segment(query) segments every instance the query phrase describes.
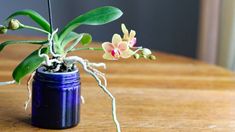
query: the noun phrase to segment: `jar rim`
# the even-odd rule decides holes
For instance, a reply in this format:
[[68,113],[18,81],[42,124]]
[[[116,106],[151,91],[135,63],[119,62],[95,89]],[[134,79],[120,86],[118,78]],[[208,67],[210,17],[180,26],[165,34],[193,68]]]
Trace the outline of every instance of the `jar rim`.
[[49,75],[62,75],[73,74],[78,72],[78,68],[74,68],[76,69],[74,71],[66,72],[56,72],[58,73],[44,71],[45,69],[45,67],[39,67],[37,70],[38,73]]

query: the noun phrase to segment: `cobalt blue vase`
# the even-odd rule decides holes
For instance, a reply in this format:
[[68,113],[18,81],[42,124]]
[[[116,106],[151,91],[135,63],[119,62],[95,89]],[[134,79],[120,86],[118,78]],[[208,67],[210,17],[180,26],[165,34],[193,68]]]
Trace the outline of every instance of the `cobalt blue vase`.
[[44,71],[43,67],[37,69],[34,79],[32,89],[32,114],[31,121],[32,125],[43,128],[52,129],[61,129],[70,128],[75,126],[79,123],[80,119],[80,82],[80,78],[78,70],[72,72],[60,73],[51,73]]

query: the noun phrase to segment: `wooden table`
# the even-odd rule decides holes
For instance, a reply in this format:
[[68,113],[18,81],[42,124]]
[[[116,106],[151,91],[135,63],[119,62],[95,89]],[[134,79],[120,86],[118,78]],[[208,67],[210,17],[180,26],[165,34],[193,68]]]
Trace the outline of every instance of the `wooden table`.
[[[106,71],[109,83],[109,88],[117,100],[118,117],[120,121],[123,132],[174,132],[178,131],[183,132],[216,131],[220,132],[235,131],[235,78],[234,73],[219,67],[206,64],[192,59],[164,53],[157,53],[158,61],[136,60],[132,59],[116,61],[103,61],[101,51],[96,53],[78,52],[76,54],[83,57],[87,57],[90,60],[96,62],[102,61],[106,62],[108,67]],[[111,132],[116,130],[111,115],[111,104],[108,98],[97,85],[93,78],[82,71],[81,75],[82,79],[82,93],[86,100],[86,104],[82,105],[81,114],[81,121],[78,127],[70,129],[63,130],[61,131],[98,132]],[[0,88],[0,131],[53,131],[44,129],[37,128],[30,125],[30,110],[24,112],[23,105],[27,97],[25,79],[21,85],[14,85],[4,86]],[[11,80],[11,72],[20,60],[37,47],[33,46],[23,45],[19,46],[13,45],[6,48],[0,55],[0,81],[6,81]],[[24,37],[13,37],[1,36],[0,39],[2,41],[7,38],[16,39],[24,39]]]

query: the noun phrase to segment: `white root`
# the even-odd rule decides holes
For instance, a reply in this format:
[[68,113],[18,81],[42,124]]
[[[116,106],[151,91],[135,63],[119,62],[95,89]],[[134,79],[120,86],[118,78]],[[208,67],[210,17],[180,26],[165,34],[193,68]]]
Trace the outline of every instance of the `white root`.
[[[58,27],[56,30],[51,33],[53,34],[48,34],[48,44],[50,48],[50,53],[51,53],[53,57],[61,57],[61,55],[54,53],[53,49],[55,48],[54,45],[53,40],[54,36],[58,31]],[[45,62],[42,62],[48,66],[52,66],[54,62],[61,64],[63,62],[58,60],[59,59],[50,59],[50,57],[46,54],[41,54],[41,49],[42,51],[43,46],[39,49],[38,56],[44,58],[45,58]]]
[[43,63],[49,66],[53,65],[52,64],[50,60],[48,55],[46,54],[41,54],[41,51],[42,47],[41,47],[38,52],[38,56],[42,58],[45,58],[45,61]]
[[103,81],[104,79],[104,84],[106,88],[107,86],[107,80],[105,76],[105,75],[100,74],[99,76],[102,77]]
[[59,64],[63,62],[56,59],[50,59],[48,55],[46,54],[41,54],[41,49],[43,48],[40,48],[38,54],[39,57],[45,58],[45,61],[42,63],[45,64],[48,66],[52,66],[54,62],[59,63]]
[[115,123],[117,131],[117,132],[121,132],[121,130],[119,122],[117,118],[116,111],[116,102],[115,98],[106,87],[106,86],[103,85],[100,79],[97,74],[93,71],[89,69],[88,70],[88,65],[89,65],[87,61],[77,56],[72,56],[68,57],[64,59],[65,63],[67,62],[67,64],[71,65],[71,62],[75,63],[76,62],[80,63],[83,67],[84,70],[95,78],[98,83],[99,87],[102,88],[102,89],[105,93],[109,95],[109,96],[112,100],[112,111],[113,119]]
[[1,82],[0,81],[0,86],[12,84],[15,84],[16,83],[15,80],[11,80],[13,81]]
[[104,63],[90,63],[87,65],[94,67],[104,67],[102,68],[106,69],[106,64]]
[[107,80],[105,76],[105,74],[94,68],[90,66],[88,67],[93,71],[94,71],[95,74],[101,77],[102,77],[102,78],[104,81],[105,87],[107,87]]
[[32,95],[31,89],[31,85],[30,84],[35,74],[35,72],[33,72],[30,76],[27,82],[27,88],[28,94],[28,98],[25,102],[24,106],[25,112],[27,110],[28,106],[29,102],[30,103]]
[[61,64],[58,64],[54,70],[52,71],[56,72],[60,70],[61,66]]
[[[102,77],[102,78],[104,81],[105,87],[107,87],[107,81],[104,73],[103,73],[92,67],[92,66],[97,67],[104,67],[102,68],[106,69],[106,64],[104,63],[91,63],[87,60],[83,59],[83,60],[87,65],[87,67],[91,69],[93,71],[94,71],[95,74],[101,77]],[[67,57],[65,60],[65,64],[66,63],[68,67],[71,67],[73,63],[77,61],[73,58],[78,56],[69,56],[71,57]]]
[[85,104],[85,100],[83,96],[80,96],[80,97],[82,104]]
[[56,30],[51,33],[53,34],[48,34],[48,38],[50,49],[50,53],[51,53],[53,57],[61,57],[61,55],[59,54],[54,53],[53,49],[55,49],[55,46],[53,40],[54,36],[58,31],[58,27]]
[[50,59],[50,63],[54,63],[55,62],[61,64],[63,62],[56,59]]

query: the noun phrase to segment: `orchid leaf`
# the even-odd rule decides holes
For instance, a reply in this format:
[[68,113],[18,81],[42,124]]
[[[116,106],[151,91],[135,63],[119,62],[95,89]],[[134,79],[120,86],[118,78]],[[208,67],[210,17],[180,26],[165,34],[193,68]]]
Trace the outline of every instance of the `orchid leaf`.
[[74,32],[70,32],[65,38],[62,42],[61,44],[63,48],[70,42],[78,39],[81,38],[77,43],[79,42],[84,46],[85,46],[91,43],[92,39],[92,36],[91,35],[87,33],[83,33],[79,34]]
[[78,36],[71,46],[68,47],[66,51],[67,52],[71,50],[82,40],[83,36],[83,34],[78,34]]
[[6,41],[0,44],[0,53],[4,48],[5,46],[15,44],[35,44],[42,45],[47,43],[48,41],[47,40],[45,41],[31,40],[15,40],[11,41]]
[[[39,49],[37,50],[32,53],[21,62],[14,70],[12,76],[17,83],[20,83],[21,79],[27,75],[27,74],[31,73],[37,69],[42,63],[45,59],[41,57],[38,56]],[[47,54],[49,50],[47,49],[49,48],[43,48],[41,51],[41,53],[43,53]]]
[[80,42],[83,46],[86,46],[92,42],[92,36],[90,34],[86,33],[85,34],[84,32],[83,37]]
[[50,25],[47,20],[40,15],[40,14],[35,11],[27,9],[23,10],[17,11],[9,16],[5,21],[7,21],[17,16],[27,16],[29,17],[34,21],[41,27],[45,30],[49,32],[50,32],[51,28],[50,30]]
[[68,34],[79,26],[82,25],[102,25],[113,21],[117,19],[123,15],[121,14],[123,14],[121,10],[115,7],[109,6],[104,6],[90,11],[82,15],[81,15],[69,22],[59,34],[59,39],[60,41],[64,39],[67,35]]
[[69,43],[72,41],[73,41],[79,37],[79,34],[74,32],[70,32],[64,39],[61,44],[62,49],[63,48]]

